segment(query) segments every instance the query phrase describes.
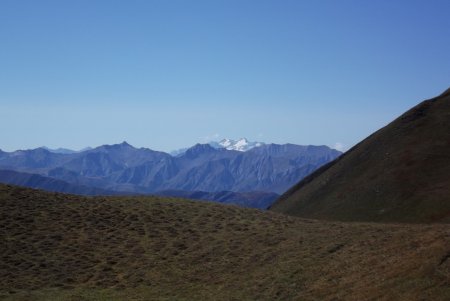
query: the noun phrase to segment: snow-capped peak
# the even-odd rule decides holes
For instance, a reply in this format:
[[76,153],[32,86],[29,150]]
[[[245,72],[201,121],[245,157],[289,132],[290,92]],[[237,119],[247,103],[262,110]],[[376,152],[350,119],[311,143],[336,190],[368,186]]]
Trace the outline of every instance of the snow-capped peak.
[[229,139],[224,139],[217,143],[218,142],[211,142],[210,145],[217,148],[224,148],[228,150],[233,150],[245,152],[255,147],[259,147],[265,144],[261,142],[251,142],[249,141],[245,138],[241,138],[237,140]]
[[[256,147],[260,147],[266,144],[262,142],[251,142],[249,141],[245,138],[241,138],[237,140],[229,139],[224,139],[218,142],[214,141],[209,142],[208,144],[212,147],[218,149],[223,149],[239,151],[244,152]],[[173,156],[180,156],[184,154],[188,149],[189,148],[183,148],[171,152],[169,153]]]

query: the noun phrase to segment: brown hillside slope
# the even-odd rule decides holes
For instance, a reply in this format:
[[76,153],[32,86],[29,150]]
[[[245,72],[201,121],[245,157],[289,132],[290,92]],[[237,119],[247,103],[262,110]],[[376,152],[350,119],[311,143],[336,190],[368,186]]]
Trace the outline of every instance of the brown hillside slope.
[[0,300],[247,300],[450,300],[450,228],[446,225],[392,225],[312,221],[274,213],[217,204],[151,197],[81,197],[0,185]]
[[347,221],[420,222],[450,222],[450,89],[439,96],[423,102],[410,110],[385,127],[376,132],[358,144],[338,159],[323,167],[294,186],[277,200],[270,210],[310,218]]

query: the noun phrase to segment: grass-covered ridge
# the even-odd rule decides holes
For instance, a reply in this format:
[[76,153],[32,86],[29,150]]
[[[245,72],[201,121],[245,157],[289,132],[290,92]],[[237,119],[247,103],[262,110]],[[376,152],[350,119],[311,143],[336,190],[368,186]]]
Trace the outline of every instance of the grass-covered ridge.
[[429,100],[424,101],[406,112],[386,126],[369,136],[337,159],[315,171],[288,190],[271,206],[271,210],[278,212],[306,218],[341,221],[386,222],[425,223],[450,223],[450,88],[442,94]]
[[273,213],[216,204],[175,199],[150,197],[94,197],[90,198],[45,192],[0,184],[0,300],[339,300],[448,300],[450,296],[450,228],[446,225],[393,225],[327,222],[308,220]]

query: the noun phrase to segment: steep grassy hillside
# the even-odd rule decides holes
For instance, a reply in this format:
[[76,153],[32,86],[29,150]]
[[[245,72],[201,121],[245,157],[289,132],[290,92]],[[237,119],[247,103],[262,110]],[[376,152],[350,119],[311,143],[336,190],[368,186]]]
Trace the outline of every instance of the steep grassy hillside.
[[0,186],[0,300],[7,300],[438,300],[450,300],[450,228],[446,225],[392,225],[311,221],[273,213],[216,204],[175,199],[150,197],[135,198],[127,197],[83,197],[52,193],[4,185]]
[[385,127],[370,136],[339,158],[318,170],[300,182],[283,195],[271,208],[274,211],[310,218],[347,221],[423,222],[450,222],[450,89],[438,97],[425,101],[413,108]]

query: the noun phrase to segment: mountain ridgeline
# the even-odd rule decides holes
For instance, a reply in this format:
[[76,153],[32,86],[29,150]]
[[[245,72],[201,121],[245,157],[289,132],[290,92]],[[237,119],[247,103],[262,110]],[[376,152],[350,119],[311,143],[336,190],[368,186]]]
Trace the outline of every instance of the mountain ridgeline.
[[[172,191],[203,192],[255,192],[282,193],[296,182],[324,164],[338,157],[342,153],[324,146],[312,146],[265,144],[245,151],[228,150],[224,148],[215,148],[208,144],[198,144],[188,149],[180,155],[175,156],[145,148],[136,148],[125,142],[115,145],[105,145],[85,151],[60,153],[47,150],[43,148],[0,153],[0,169],[34,174],[59,180],[77,186],[98,188],[105,191],[143,194]],[[20,181],[8,183],[23,185]],[[274,197],[272,193],[264,197]]]
[[415,222],[450,222],[450,89],[438,97],[422,102],[385,127],[374,133],[337,159],[319,169],[299,182],[278,199],[270,210],[310,218],[350,221]]

